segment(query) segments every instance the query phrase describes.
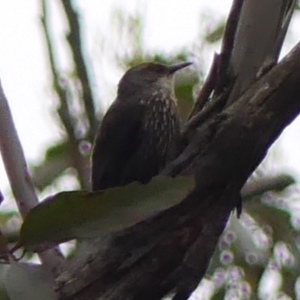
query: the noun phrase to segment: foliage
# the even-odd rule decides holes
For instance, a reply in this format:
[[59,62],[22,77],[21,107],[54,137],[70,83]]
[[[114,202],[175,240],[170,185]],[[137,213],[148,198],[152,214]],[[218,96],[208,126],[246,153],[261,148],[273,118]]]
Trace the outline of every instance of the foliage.
[[158,176],[146,185],[135,182],[123,187],[111,188],[104,191],[96,192],[75,191],[67,192],[62,192],[50,197],[34,208],[30,212],[25,219],[21,228],[20,239],[21,245],[28,249],[39,249],[40,244],[46,243],[50,243],[50,246],[74,239],[80,240],[89,239],[93,239],[123,230],[156,214],[179,203],[192,189],[194,185],[194,178],[186,177],[169,178]]

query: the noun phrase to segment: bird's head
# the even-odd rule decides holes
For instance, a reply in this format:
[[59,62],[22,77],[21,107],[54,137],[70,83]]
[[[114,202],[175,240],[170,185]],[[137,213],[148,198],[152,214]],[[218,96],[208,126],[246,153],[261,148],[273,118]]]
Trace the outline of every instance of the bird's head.
[[167,66],[162,64],[154,63],[146,63],[140,64],[128,70],[123,76],[119,83],[118,93],[134,93],[141,92],[145,89],[158,88],[165,90],[167,92],[172,92],[173,88],[173,77],[175,73],[179,70],[185,68],[193,63],[188,62],[177,64],[171,66]]

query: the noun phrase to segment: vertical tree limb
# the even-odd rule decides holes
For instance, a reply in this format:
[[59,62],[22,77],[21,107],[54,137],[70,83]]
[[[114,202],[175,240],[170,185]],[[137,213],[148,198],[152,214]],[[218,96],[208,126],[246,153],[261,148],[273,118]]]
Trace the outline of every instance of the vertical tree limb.
[[75,128],[75,124],[77,120],[75,118],[70,111],[68,104],[68,95],[67,86],[63,87],[60,82],[60,75],[58,70],[56,61],[54,52],[55,54],[53,39],[51,38],[50,25],[47,4],[47,0],[42,0],[41,4],[42,6],[42,15],[41,19],[46,43],[46,49],[48,54],[49,62],[53,83],[54,90],[57,94],[59,100],[60,106],[57,111],[61,121],[66,131],[69,144],[69,151],[73,167],[77,170],[79,180],[82,188],[88,189],[90,184],[89,175],[89,170],[86,161],[79,151],[79,146],[80,140],[76,137]]
[[296,4],[296,0],[243,0],[243,4],[241,8],[240,16],[240,20],[238,24],[234,38],[234,43],[230,55],[230,60],[227,66],[224,66],[228,73],[229,71],[235,82],[228,100],[228,104],[232,103],[260,77],[265,72],[271,69],[277,62],[283,40]]
[[70,0],[65,0],[60,2],[64,9],[67,19],[69,26],[70,31],[67,37],[74,63],[75,70],[81,84],[83,92],[83,100],[90,127],[90,131],[88,135],[90,141],[92,141],[96,133],[98,125],[97,118],[96,118],[94,102],[90,79],[88,73],[87,67],[85,62],[82,44],[82,40],[80,24],[77,12],[75,10]]
[[196,101],[188,118],[189,121],[195,115],[201,111],[209,100],[209,98],[211,94],[215,87],[217,78],[217,74],[219,67],[219,63],[220,59],[219,55],[215,53],[212,65],[209,72],[207,77],[197,97]]
[[224,35],[222,40],[222,44],[218,68],[217,73],[218,73],[217,78],[217,82],[215,88],[215,96],[219,96],[223,91],[227,84],[233,80],[231,67],[230,66],[230,58],[233,50],[235,39],[236,32],[238,27],[241,15],[241,11],[245,0],[234,0],[226,25]]
[[[38,199],[33,186],[29,173],[23,150],[13,121],[10,109],[1,84],[0,85],[0,148],[4,164],[10,183],[12,191],[20,213],[23,219],[24,219],[29,211],[38,204]],[[53,272],[58,271],[62,266],[64,259],[58,249],[54,249],[38,254],[45,267]]]

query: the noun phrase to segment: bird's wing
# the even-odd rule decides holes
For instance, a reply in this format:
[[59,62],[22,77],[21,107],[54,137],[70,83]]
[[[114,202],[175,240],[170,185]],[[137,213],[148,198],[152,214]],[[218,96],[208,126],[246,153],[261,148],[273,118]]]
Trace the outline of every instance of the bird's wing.
[[92,157],[91,176],[92,190],[100,190],[119,185],[122,179],[122,172],[131,156],[135,153],[139,146],[141,134],[141,120],[143,119],[144,109],[143,105],[132,104],[128,102],[122,102],[117,99],[109,109],[104,118],[100,127],[100,129],[94,143]]

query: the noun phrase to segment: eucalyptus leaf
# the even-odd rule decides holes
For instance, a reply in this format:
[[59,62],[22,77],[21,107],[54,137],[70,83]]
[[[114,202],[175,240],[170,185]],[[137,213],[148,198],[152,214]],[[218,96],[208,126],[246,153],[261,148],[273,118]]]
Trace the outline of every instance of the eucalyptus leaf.
[[62,192],[48,198],[30,211],[25,220],[22,226],[20,236],[20,242],[28,250],[34,250],[38,246],[44,243],[56,244],[73,239],[84,239],[93,238],[122,230],[150,217],[159,212],[169,208],[181,202],[188,193],[194,187],[194,181],[192,177],[185,177],[171,178],[158,176],[146,185],[135,182],[123,187],[113,188],[98,192],[74,191],[66,192]]

